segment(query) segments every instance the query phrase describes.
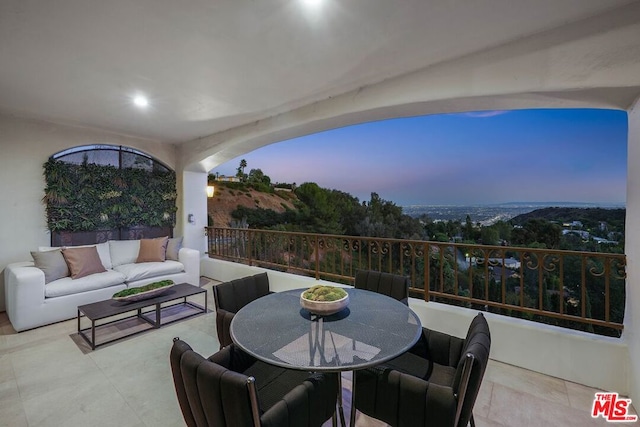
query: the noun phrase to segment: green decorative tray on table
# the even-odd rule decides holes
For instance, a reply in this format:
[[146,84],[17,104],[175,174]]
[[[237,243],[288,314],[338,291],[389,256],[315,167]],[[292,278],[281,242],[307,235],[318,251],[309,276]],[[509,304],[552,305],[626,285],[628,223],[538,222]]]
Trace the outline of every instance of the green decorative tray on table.
[[116,293],[111,298],[118,301],[130,302],[142,300],[158,296],[168,291],[175,283],[171,280],[165,280],[152,283],[139,287],[131,288],[120,291]]

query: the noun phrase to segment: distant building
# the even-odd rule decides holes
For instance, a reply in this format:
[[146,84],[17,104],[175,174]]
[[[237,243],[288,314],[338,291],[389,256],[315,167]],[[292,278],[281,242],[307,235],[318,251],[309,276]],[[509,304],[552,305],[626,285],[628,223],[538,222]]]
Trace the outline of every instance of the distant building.
[[599,244],[618,244],[618,242],[616,241],[606,239],[597,237],[593,237],[593,240]]
[[573,222],[569,222],[563,223],[564,228],[565,227],[568,227],[572,229],[577,228],[581,229],[582,227],[583,229],[583,223],[580,221],[571,221]]
[[[516,273],[509,269],[502,267],[490,267],[490,272],[491,276],[497,283],[501,283],[503,278],[508,279],[519,279],[520,277],[518,273]],[[519,290],[515,292],[519,294]]]
[[614,231],[607,233],[607,239],[610,240],[618,240],[618,241],[623,238],[623,234],[619,232],[612,232]]
[[225,182],[240,182],[240,178],[236,176],[224,176],[220,175],[222,176],[217,176],[216,180],[218,181]]
[[575,234],[579,236],[584,240],[588,240],[590,237],[590,233],[586,231],[579,230],[563,229],[562,232],[563,235],[570,234]]
[[512,258],[489,258],[489,261],[491,265],[501,265],[506,268],[516,270],[514,269],[519,269],[521,264],[519,260],[516,259],[511,257]]

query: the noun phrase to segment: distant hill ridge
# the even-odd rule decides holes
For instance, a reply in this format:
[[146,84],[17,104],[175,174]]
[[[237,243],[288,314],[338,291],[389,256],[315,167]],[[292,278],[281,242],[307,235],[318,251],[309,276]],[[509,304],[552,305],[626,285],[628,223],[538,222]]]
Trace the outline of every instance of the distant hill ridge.
[[548,221],[565,222],[579,221],[586,225],[591,224],[595,224],[601,222],[605,222],[613,224],[624,224],[627,209],[623,208],[610,209],[602,208],[586,208],[564,207],[546,207],[548,208],[537,209],[528,213],[517,215],[510,220],[515,224],[521,225],[532,219],[543,219]]
[[[215,197],[208,199],[208,212],[211,222],[215,225],[221,227],[229,227],[233,221],[231,213],[240,206],[256,209],[268,209],[280,213],[289,210],[297,211],[297,198],[295,192],[274,191],[270,193],[257,190],[239,183],[227,183],[217,182]],[[579,206],[546,207],[513,216],[509,215],[501,220],[509,221],[515,225],[522,225],[531,219],[540,219],[562,223],[567,222],[580,221],[587,227],[597,227],[600,221],[606,222],[624,229],[626,208],[589,207],[576,203]],[[458,210],[450,218],[445,215],[440,215],[446,220],[464,220],[464,216],[470,213],[473,221],[480,221],[487,218],[481,217],[481,211],[465,210],[470,207],[458,206],[450,206]],[[496,216],[500,212],[498,205],[514,210],[519,206],[523,208],[528,205],[530,209],[538,203],[524,202],[512,202],[492,206],[495,211],[482,212],[488,218]],[[423,213],[428,213],[430,217],[439,217],[433,213],[424,211],[425,205],[401,206],[404,214],[416,217]]]

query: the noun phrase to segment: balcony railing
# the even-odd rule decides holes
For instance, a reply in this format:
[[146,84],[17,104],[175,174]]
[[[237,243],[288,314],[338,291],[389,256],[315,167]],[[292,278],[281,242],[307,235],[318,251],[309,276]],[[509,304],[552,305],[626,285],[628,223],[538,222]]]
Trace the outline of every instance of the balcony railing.
[[609,336],[620,336],[624,314],[625,300],[626,256],[622,254],[551,250],[520,247],[474,245],[469,244],[275,231],[268,230],[207,227],[209,256],[352,285],[356,271],[361,269],[381,271],[410,277],[410,295],[429,301],[435,301],[508,315]]

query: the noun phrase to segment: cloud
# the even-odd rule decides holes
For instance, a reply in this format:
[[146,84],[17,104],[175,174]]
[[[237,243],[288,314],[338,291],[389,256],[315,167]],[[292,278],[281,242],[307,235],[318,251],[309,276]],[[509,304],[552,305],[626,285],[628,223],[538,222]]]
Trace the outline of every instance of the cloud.
[[509,113],[509,111],[499,110],[491,110],[489,111],[482,111],[463,113],[462,115],[467,117],[482,118],[488,117],[492,117]]

